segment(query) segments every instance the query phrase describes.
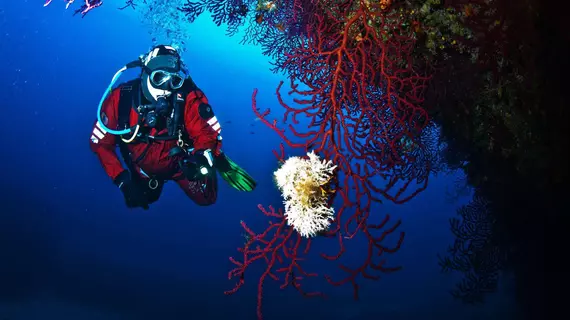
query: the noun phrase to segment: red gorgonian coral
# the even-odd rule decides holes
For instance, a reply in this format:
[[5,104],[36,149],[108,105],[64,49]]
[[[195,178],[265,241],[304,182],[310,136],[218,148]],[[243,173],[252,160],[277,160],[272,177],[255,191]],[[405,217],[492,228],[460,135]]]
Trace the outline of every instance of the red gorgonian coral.
[[[308,25],[300,45],[282,54],[278,65],[291,76],[291,95],[295,95],[294,106],[286,103],[281,93],[282,82],[276,90],[280,105],[285,111],[283,123],[291,122],[286,130],[278,127],[278,120],[268,120],[269,110],[260,113],[253,94],[253,110],[263,123],[277,133],[289,148],[315,151],[338,166],[338,174],[334,185],[336,192],[329,202],[338,206],[334,223],[322,236],[338,241],[339,250],[334,254],[320,254],[323,258],[334,261],[340,259],[345,251],[345,243],[358,235],[364,236],[368,242],[367,254],[363,262],[355,267],[340,264],[340,268],[347,273],[345,278],[336,280],[324,275],[328,282],[334,285],[352,283],[356,298],[358,294],[357,276],[378,280],[378,275],[370,271],[388,272],[398,270],[398,267],[388,267],[381,256],[398,251],[403,240],[404,232],[397,232],[400,221],[390,225],[388,216],[373,225],[372,203],[387,199],[396,203],[405,203],[426,188],[433,161],[427,156],[433,146],[420,138],[429,121],[427,113],[422,106],[424,92],[430,79],[429,75],[423,75],[415,65],[412,56],[416,40],[413,33],[402,27],[405,22],[397,12],[387,12],[385,7],[368,5],[363,1],[347,1],[340,3],[327,3],[316,16],[313,25]],[[256,260],[266,261],[265,271],[258,284],[258,317],[261,318],[262,289],[267,277],[282,281],[282,288],[291,285],[305,295],[323,295],[317,292],[307,293],[301,289],[300,279],[318,276],[301,268],[299,261],[308,253],[312,240],[302,238],[288,225],[282,211],[263,208],[260,204],[260,210],[271,219],[265,232],[256,233],[241,222],[250,239],[240,251],[243,255],[242,260],[230,259],[237,267],[230,272],[230,277],[239,276],[237,287],[227,293],[234,293],[245,281],[244,272]],[[392,248],[383,243],[390,234],[396,235],[396,243]],[[283,145],[276,155],[280,161],[285,158]],[[301,131],[299,126],[308,122],[307,130]]]

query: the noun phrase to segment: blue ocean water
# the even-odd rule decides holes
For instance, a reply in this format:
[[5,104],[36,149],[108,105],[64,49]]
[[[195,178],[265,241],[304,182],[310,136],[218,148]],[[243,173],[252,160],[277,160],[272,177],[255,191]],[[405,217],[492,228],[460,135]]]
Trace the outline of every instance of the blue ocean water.
[[[192,25],[184,57],[193,78],[207,95],[223,127],[224,150],[256,177],[259,183],[256,191],[248,194],[238,192],[221,183],[217,203],[209,207],[196,207],[175,185],[167,184],[160,200],[147,211],[126,209],[121,194],[105,174],[88,144],[99,99],[115,71],[151,47],[153,36],[133,12],[115,10],[123,1],[109,1],[83,19],[74,17],[57,2],[44,9],[42,1],[0,1],[0,86],[2,94],[0,124],[2,182],[0,220],[0,319],[21,320],[47,319],[72,320],[119,319],[132,320],[161,319],[255,319],[258,268],[246,276],[246,286],[233,296],[225,296],[223,292],[233,287],[234,282],[227,279],[227,272],[233,267],[228,259],[243,242],[240,220],[259,226],[266,224],[266,219],[257,208],[257,203],[279,205],[280,196],[271,179],[277,164],[271,150],[278,147],[279,137],[256,120],[250,106],[253,88],[259,88],[258,105],[279,111],[274,89],[284,76],[271,73],[269,61],[257,47],[239,44],[239,37],[229,38],[204,15]],[[311,287],[328,293],[329,299],[306,299],[291,289],[278,291],[278,284],[270,281],[265,285],[264,314],[267,320],[296,318],[353,320],[392,319],[508,319],[516,316],[512,282],[508,276],[501,278],[498,293],[490,294],[484,306],[465,305],[448,294],[463,275],[441,273],[437,258],[455,239],[449,228],[449,218],[456,216],[456,209],[470,200],[467,195],[454,202],[447,201],[446,192],[458,178],[457,174],[432,176],[428,189],[404,205],[376,205],[374,214],[402,219],[406,236],[402,250],[389,257],[388,264],[404,266],[402,271],[382,276],[380,281],[361,281],[360,301],[353,301],[350,284],[339,289],[317,280]],[[310,269],[334,275],[335,265],[321,261],[314,251]],[[364,246],[350,247],[350,257],[361,258],[366,254]],[[123,79],[129,79],[137,75],[129,73]]]

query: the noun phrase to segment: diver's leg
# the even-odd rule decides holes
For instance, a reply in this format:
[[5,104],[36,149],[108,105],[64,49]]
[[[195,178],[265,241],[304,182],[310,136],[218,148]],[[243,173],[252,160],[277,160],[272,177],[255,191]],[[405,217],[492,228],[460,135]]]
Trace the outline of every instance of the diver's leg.
[[217,182],[217,175],[211,175],[213,176],[198,180],[189,180],[188,178],[184,177],[175,180],[176,182],[189,198],[193,200],[197,204],[201,206],[206,206],[214,204],[216,202],[218,189]]

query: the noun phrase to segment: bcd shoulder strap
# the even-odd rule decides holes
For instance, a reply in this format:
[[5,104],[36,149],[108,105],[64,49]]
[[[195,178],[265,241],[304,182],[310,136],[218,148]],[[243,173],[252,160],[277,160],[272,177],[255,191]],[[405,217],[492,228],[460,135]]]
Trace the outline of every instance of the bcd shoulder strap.
[[120,95],[118,107],[118,123],[120,128],[122,129],[130,127],[130,114],[132,109],[137,107],[139,103],[139,99],[140,79],[135,79],[125,83],[120,86]]

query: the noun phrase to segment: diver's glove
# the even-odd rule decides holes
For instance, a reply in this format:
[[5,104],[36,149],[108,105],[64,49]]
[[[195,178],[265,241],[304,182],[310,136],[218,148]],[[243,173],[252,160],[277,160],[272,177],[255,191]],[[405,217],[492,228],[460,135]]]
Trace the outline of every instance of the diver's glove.
[[214,158],[210,149],[204,150],[197,150],[183,160],[182,167],[185,176],[190,180],[200,180],[207,177],[211,176],[215,174],[214,163]]
[[203,176],[208,176],[214,174],[214,158],[212,153],[210,149],[205,149],[207,150],[197,150],[194,154],[196,158],[196,163],[198,167],[199,174]]
[[149,209],[149,206],[147,198],[142,188],[134,181],[132,179],[129,171],[125,170],[117,176],[114,182],[119,188],[122,192],[124,196],[126,204],[128,208],[135,208],[140,207],[146,210]]

